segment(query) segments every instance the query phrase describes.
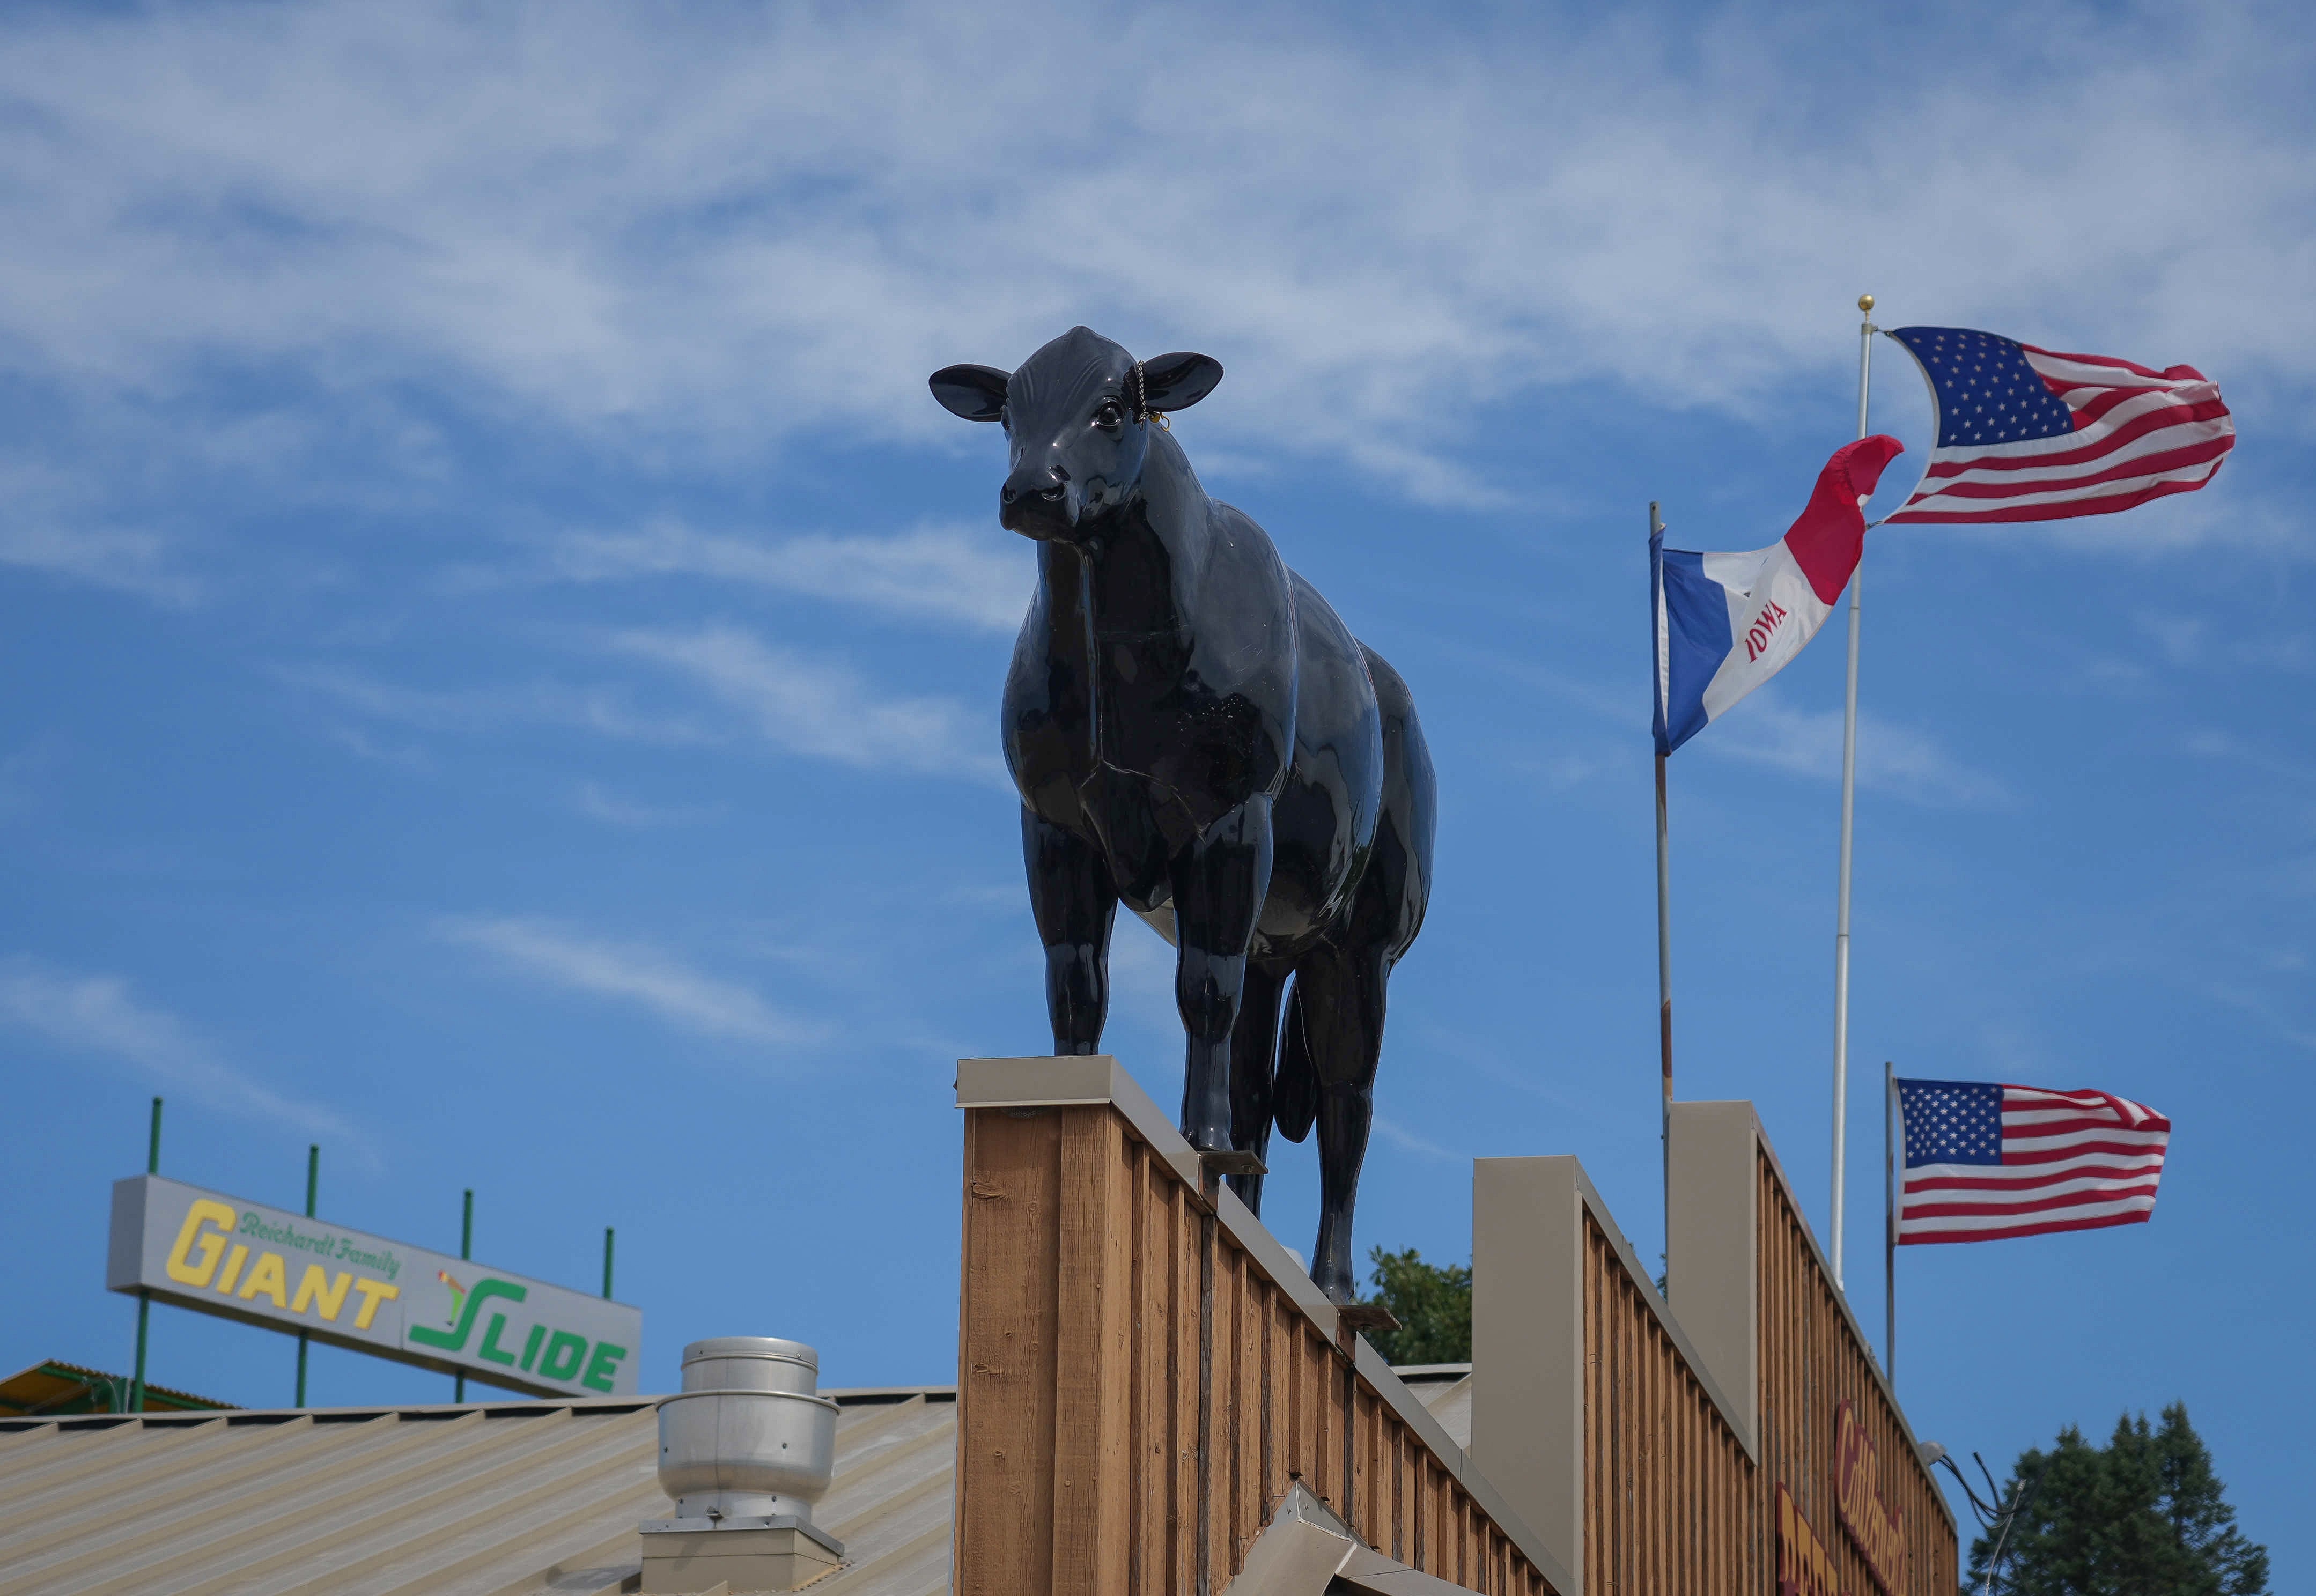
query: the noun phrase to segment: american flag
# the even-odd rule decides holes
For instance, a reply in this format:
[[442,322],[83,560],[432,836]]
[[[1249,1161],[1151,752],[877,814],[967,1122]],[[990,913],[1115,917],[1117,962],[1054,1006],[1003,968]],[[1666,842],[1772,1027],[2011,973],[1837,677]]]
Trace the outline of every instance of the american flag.
[[1981,1241],[2147,1221],[2152,1214],[2171,1122],[2143,1105],[2100,1091],[2059,1092],[2015,1085],[1898,1079],[1905,1159],[1897,1237],[1901,1244]]
[[1910,326],[1889,334],[1916,357],[1933,391],[1937,434],[1923,483],[1887,522],[2000,522],[2062,518],[2124,510],[2160,495],[2196,490],[2212,480],[2234,441],[2234,426],[2216,385],[2188,366],[2159,370],[2109,357],[2052,352],[1982,331]]

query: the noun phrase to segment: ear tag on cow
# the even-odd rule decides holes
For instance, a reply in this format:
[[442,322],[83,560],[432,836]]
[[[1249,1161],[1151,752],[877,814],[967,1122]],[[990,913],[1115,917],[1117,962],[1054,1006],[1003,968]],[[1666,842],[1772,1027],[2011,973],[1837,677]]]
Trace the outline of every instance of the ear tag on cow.
[[1147,398],[1146,383],[1143,362],[1136,361],[1135,364],[1139,406],[1143,412],[1146,422],[1154,424],[1171,433],[1171,421],[1165,414],[1156,412],[1150,407]]

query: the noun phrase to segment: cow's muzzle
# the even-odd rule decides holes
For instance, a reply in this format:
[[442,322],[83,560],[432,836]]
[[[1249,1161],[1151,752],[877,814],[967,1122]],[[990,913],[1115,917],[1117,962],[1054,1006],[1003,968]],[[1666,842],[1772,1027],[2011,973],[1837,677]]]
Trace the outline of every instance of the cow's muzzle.
[[1011,475],[1000,491],[1000,522],[1003,527],[1034,539],[1065,538],[1079,522],[1082,496],[1065,473],[1056,468],[1023,468]]

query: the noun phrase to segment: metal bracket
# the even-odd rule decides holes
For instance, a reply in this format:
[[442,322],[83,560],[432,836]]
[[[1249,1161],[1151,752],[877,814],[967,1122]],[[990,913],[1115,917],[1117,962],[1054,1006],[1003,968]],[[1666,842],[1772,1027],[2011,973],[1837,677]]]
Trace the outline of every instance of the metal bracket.
[[1350,1331],[1362,1333],[1378,1330],[1396,1330],[1402,1327],[1401,1323],[1385,1305],[1373,1302],[1362,1302],[1347,1305],[1338,1305],[1336,1308],[1339,1323]]

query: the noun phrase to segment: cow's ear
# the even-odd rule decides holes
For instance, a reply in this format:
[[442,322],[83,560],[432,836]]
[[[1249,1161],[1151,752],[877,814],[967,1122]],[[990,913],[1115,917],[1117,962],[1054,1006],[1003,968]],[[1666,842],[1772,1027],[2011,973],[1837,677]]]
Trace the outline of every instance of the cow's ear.
[[1005,400],[1010,376],[1009,372],[973,363],[949,366],[933,373],[928,382],[932,395],[946,409],[965,419],[978,422],[999,421]]
[[1142,381],[1149,409],[1162,413],[1185,409],[1207,397],[1221,380],[1225,371],[1220,362],[1207,355],[1191,352],[1173,352],[1154,358],[1142,363]]

